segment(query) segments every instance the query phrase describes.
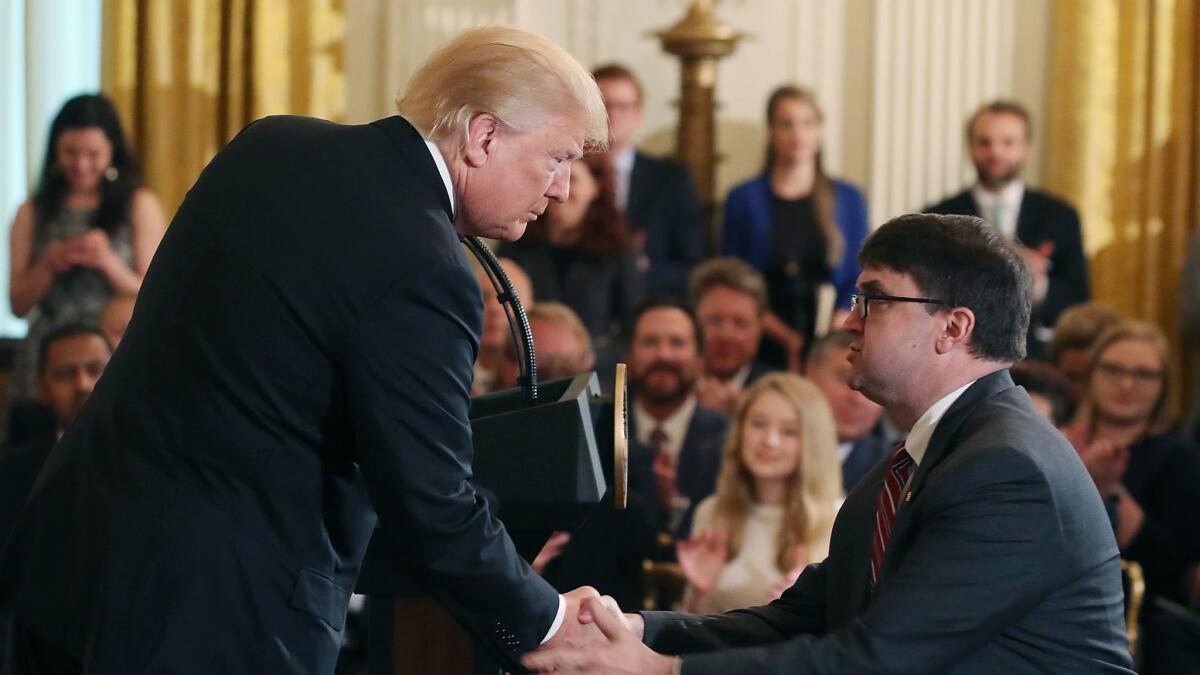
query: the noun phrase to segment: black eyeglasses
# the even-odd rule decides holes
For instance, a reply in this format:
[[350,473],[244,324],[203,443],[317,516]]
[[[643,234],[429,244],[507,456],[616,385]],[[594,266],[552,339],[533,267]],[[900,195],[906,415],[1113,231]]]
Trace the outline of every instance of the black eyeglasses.
[[861,319],[866,319],[869,314],[869,305],[871,301],[906,302],[913,303],[932,304],[946,306],[950,305],[944,301],[936,299],[886,295],[878,294],[856,294],[851,296],[851,313]]

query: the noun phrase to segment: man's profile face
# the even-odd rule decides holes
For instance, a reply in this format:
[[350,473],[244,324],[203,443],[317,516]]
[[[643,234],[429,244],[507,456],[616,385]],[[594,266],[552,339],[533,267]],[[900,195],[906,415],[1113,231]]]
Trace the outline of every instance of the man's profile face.
[[692,321],[687,313],[675,307],[660,307],[645,311],[634,326],[629,355],[630,376],[638,395],[661,403],[682,402],[693,391],[698,373],[700,361]]
[[[919,382],[934,356],[935,322],[926,305],[917,302],[869,301],[868,317],[862,319],[857,312],[851,312],[842,327],[858,338],[850,347],[847,359],[851,366],[850,386],[874,401],[886,405],[900,392],[908,391],[915,380]],[[884,267],[866,266],[860,275],[857,284],[862,294],[910,297],[926,297],[911,276]]]
[[985,112],[979,115],[972,126],[970,136],[970,154],[977,171],[980,183],[987,189],[998,190],[1018,177],[1030,153],[1027,124],[1018,116],[1010,113]]
[[543,214],[550,201],[565,202],[568,196],[572,160],[581,156],[585,133],[584,121],[552,116],[541,126],[525,132],[513,130],[501,124],[484,137],[473,126],[465,160],[471,168],[463,173],[456,189],[460,192],[456,225],[462,235],[477,235],[512,242],[522,236],[528,223]]
[[712,286],[697,302],[696,313],[704,334],[703,356],[706,374],[726,380],[732,378],[744,367],[751,363],[758,350],[762,332],[762,322],[754,296],[742,291],[724,286]]
[[53,411],[59,431],[65,430],[82,408],[109,360],[111,351],[105,341],[96,334],[80,334],[58,339],[47,348],[46,361],[39,375],[39,401]]
[[636,86],[630,79],[611,77],[599,79],[597,83],[608,114],[610,138],[612,145],[616,148],[625,148],[632,144],[634,134],[641,123],[643,116],[643,106]]

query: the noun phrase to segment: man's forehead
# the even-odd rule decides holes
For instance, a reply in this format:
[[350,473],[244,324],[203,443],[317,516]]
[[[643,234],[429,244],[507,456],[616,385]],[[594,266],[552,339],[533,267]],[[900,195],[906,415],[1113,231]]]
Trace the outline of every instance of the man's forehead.
[[879,266],[866,266],[858,277],[857,286],[862,292],[886,292],[893,295],[900,294],[899,290],[910,291],[916,288],[916,283],[909,274],[896,271],[890,268]]

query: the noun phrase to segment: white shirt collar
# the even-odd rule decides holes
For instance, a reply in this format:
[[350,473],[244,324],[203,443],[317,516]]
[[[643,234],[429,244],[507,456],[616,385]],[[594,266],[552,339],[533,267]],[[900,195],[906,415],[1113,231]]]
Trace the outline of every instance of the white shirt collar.
[[976,380],[973,380],[945,396],[926,410],[913,426],[905,442],[905,448],[917,466],[921,463],[931,438],[941,419],[947,411],[958,399]]
[[631,146],[617,155],[612,156],[612,163],[615,170],[620,173],[629,173],[632,169],[635,159],[636,149]]
[[979,210],[981,217],[989,222],[993,220],[993,205],[999,203],[1003,208],[1000,222],[991,223],[996,227],[1008,238],[1016,238],[1016,229],[1021,204],[1025,190],[1025,183],[1019,178],[1012,181],[999,192],[991,192],[985,189],[982,185],[977,183],[972,190],[972,195]]
[[752,363],[748,363],[737,371],[729,381],[729,384],[733,386],[735,390],[740,391],[744,389],[750,373],[752,365]]
[[633,408],[637,430],[637,441],[644,445],[650,446],[650,436],[655,428],[661,428],[666,435],[666,450],[675,456],[679,455],[689,425],[697,405],[697,397],[691,394],[679,408],[664,420],[660,422],[653,417],[635,400]]
[[450,201],[452,218],[456,209],[456,203],[450,175],[446,161],[436,144],[425,138],[425,143],[429,150],[436,165],[445,187]]

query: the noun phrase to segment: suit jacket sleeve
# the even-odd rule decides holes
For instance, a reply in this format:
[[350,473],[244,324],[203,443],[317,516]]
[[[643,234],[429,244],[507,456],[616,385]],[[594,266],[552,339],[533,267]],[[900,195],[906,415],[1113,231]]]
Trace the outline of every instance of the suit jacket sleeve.
[[[779,599],[765,606],[710,616],[702,616],[671,612],[642,612],[645,625],[643,641],[657,652],[670,654],[694,654],[712,652],[716,657],[734,647],[769,646],[785,642],[799,633],[820,634],[825,632],[825,562],[808,566],[793,586]],[[717,664],[714,670],[701,669],[695,672],[753,672],[734,669],[727,671]]]
[[346,391],[360,467],[383,528],[390,531],[414,573],[466,624],[509,660],[539,645],[557,613],[559,598],[553,588],[530,570],[471,483],[473,448],[468,414],[473,360],[478,346],[474,328],[481,324],[482,306],[476,283],[459,259],[448,254],[447,258],[414,270],[386,291],[361,320],[346,356]]
[[678,294],[686,294],[691,269],[704,258],[706,250],[706,234],[703,227],[703,210],[690,175],[686,169],[679,165],[669,164],[667,170],[671,173],[666,177],[667,187],[672,197],[668,202],[671,206],[670,213],[664,215],[669,219],[668,228],[670,235],[670,259],[655,261],[648,273],[647,287],[659,292],[669,289]]
[[1049,273],[1047,293],[1040,308],[1040,314],[1047,325],[1051,325],[1065,309],[1088,300],[1090,296],[1090,285],[1085,254],[1083,247],[1080,221],[1077,210],[1063,204],[1062,212],[1058,217],[1060,229],[1051,258],[1052,267]]
[[[1027,456],[999,446],[955,473],[953,486],[927,487],[925,517],[901,565],[886,578],[867,611],[838,630],[823,636],[798,633],[811,626],[812,597],[817,591],[808,580],[812,567],[797,582],[803,602],[795,609],[795,588],[767,607],[732,613],[723,617],[647,621],[647,636],[658,646],[681,652],[741,645],[755,645],[683,657],[684,674],[736,674],[876,673],[881,672],[936,673],[995,637],[1006,626],[1032,609],[1052,588],[1067,581],[1063,573],[1055,574],[1060,542],[1051,494],[1044,475]],[[779,642],[771,636],[787,636]]]
[[844,240],[844,249],[841,263],[835,271],[833,281],[837,291],[836,307],[846,309],[850,307],[850,297],[853,293],[861,270],[858,264],[858,253],[869,229],[867,204],[861,193],[854,187],[846,183],[838,183],[838,224]]
[[749,243],[751,223],[748,215],[744,192],[735,188],[727,196],[724,213],[722,231],[722,255],[738,257],[744,260],[751,260],[751,253]]

